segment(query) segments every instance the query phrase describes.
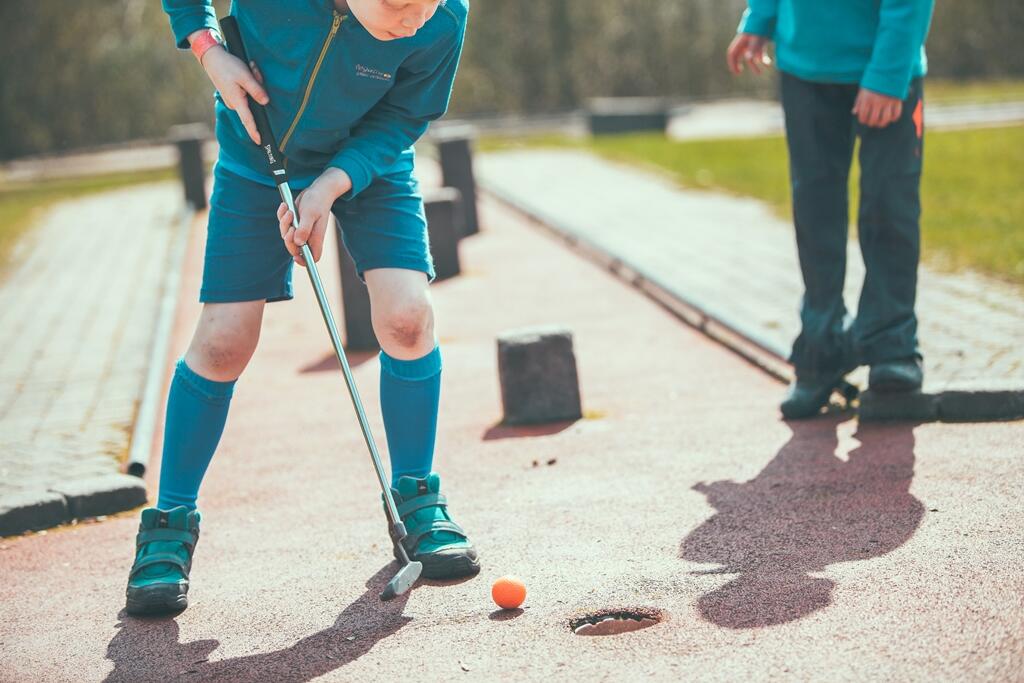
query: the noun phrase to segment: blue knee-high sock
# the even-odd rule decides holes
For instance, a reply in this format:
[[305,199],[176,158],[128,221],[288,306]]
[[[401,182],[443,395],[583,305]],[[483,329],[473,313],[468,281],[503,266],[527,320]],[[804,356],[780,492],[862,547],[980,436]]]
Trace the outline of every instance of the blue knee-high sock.
[[431,471],[436,435],[442,361],[439,347],[435,345],[434,349],[424,357],[409,361],[395,359],[381,351],[380,400],[389,450],[393,486],[401,476],[425,477]]
[[194,510],[201,482],[222,435],[235,382],[217,382],[202,377],[189,368],[182,357],[177,364],[168,397],[157,508],[164,510],[183,505]]

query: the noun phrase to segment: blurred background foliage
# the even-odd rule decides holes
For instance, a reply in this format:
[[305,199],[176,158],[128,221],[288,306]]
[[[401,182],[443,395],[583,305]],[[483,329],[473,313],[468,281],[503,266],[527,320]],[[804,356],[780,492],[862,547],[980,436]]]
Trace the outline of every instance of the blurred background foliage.
[[[573,109],[592,96],[652,95],[691,99],[738,95],[772,96],[772,79],[730,78],[722,58],[746,0],[548,0],[531,4],[521,0],[473,0],[469,33],[451,114],[558,112]],[[190,54],[175,49],[166,17],[157,0],[3,0],[0,4],[0,24],[8,28],[0,50],[0,159],[162,136],[172,124],[212,120],[212,88]],[[1024,4],[1019,0],[938,1],[929,46],[932,75],[962,79],[1024,76],[1024,52],[1019,48],[1024,32]],[[215,2],[220,15],[227,11],[227,0]]]

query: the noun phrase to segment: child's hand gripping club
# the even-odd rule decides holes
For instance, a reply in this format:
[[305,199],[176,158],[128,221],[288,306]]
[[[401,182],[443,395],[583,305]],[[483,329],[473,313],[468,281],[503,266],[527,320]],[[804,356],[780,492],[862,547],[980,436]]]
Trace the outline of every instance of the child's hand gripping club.
[[330,209],[336,199],[351,189],[351,181],[345,172],[337,168],[329,168],[308,188],[293,199],[280,151],[274,139],[264,107],[270,100],[262,84],[263,79],[255,63],[248,62],[244,51],[236,53],[235,45],[240,36],[227,36],[238,29],[232,17],[227,17],[221,26],[228,41],[228,50],[216,46],[205,52],[200,61],[227,107],[236,112],[253,142],[264,150],[283,200],[277,214],[285,247],[300,265],[306,265],[303,247],[309,245],[313,262],[318,261],[322,253],[324,239],[331,215]]
[[[337,198],[349,191],[352,184],[347,174],[338,167],[327,168],[312,185],[294,198],[294,208],[283,201],[277,212],[282,238],[288,251],[299,265],[306,266],[306,261],[302,253],[302,246],[308,244],[314,261],[318,262],[322,254],[324,238],[331,218],[331,207]],[[200,61],[227,107],[237,113],[250,138],[266,150],[261,141],[266,137],[272,143],[273,137],[262,135],[256,112],[270,101],[262,85],[263,79],[255,62],[246,63],[243,59],[217,46],[205,51]],[[280,158],[280,153],[275,151],[274,156]],[[276,143],[271,146],[276,150]]]
[[[277,214],[282,238],[286,248],[299,265],[306,266],[306,261],[301,248],[308,243],[314,262],[318,262],[322,254],[326,231],[332,217],[331,208],[338,197],[346,193],[351,187],[351,181],[345,172],[335,166],[325,170],[310,187],[300,193],[295,199],[295,205],[293,209],[283,202],[278,209]],[[296,218],[295,209],[299,212]]]

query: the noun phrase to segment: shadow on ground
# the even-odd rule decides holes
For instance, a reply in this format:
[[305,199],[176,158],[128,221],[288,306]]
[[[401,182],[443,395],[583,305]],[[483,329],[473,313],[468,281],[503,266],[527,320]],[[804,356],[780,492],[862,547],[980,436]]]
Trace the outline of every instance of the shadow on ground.
[[483,435],[483,440],[488,441],[513,438],[524,438],[554,435],[567,430],[580,420],[575,419],[535,425],[509,425],[502,423],[498,423],[488,428]]
[[106,657],[114,662],[115,667],[105,680],[111,683],[123,681],[168,681],[184,679],[190,681],[309,681],[346,665],[364,655],[380,641],[396,632],[412,619],[402,614],[409,592],[389,602],[381,602],[378,595],[397,569],[393,562],[380,570],[366,583],[367,591],[342,611],[331,627],[304,638],[288,648],[259,654],[209,662],[210,656],[220,644],[216,639],[179,643],[179,626],[173,617],[153,619],[135,619],[122,612],[118,615],[118,632],[108,645]]
[[874,558],[895,550],[911,537],[922,520],[924,506],[908,492],[914,473],[914,424],[861,423],[853,437],[860,443],[844,456],[836,451],[840,442],[836,431],[849,416],[834,416],[811,421],[788,423],[794,434],[756,478],[742,483],[726,481],[695,485],[717,512],[681,543],[680,558],[694,562],[716,564],[721,567],[701,573],[737,575],[730,581],[699,599],[697,608],[706,620],[727,628],[754,628],[792,622],[830,605],[835,584],[830,579],[811,576],[833,564]]
[[[341,372],[341,366],[334,352],[332,351],[319,360],[305,366],[300,369],[300,374],[305,374],[321,372],[334,371]],[[378,352],[372,351],[346,351],[346,359],[352,369],[356,368],[378,356]]]

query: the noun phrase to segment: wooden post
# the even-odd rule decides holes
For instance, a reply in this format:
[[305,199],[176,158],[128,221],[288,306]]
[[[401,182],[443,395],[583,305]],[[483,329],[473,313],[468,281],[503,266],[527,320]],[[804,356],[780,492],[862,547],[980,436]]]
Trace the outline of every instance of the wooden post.
[[206,183],[206,169],[202,154],[202,146],[211,136],[209,128],[203,124],[189,124],[171,127],[169,137],[177,146],[179,158],[179,168],[184,190],[185,201],[196,211],[207,208]]
[[458,248],[459,240],[463,232],[464,213],[459,191],[451,187],[426,190],[423,196],[430,243],[430,248],[437,281],[444,280],[459,275],[461,271]]
[[358,276],[355,264],[345,246],[339,229],[336,241],[340,268],[345,338],[345,349],[353,351],[374,351],[380,348],[372,326],[370,301],[367,287]]
[[455,126],[441,129],[435,134],[442,173],[443,186],[456,188],[461,194],[464,217],[462,235],[466,236],[476,234],[479,230],[476,183],[473,168],[473,140],[475,136],[473,129],[467,126]]

